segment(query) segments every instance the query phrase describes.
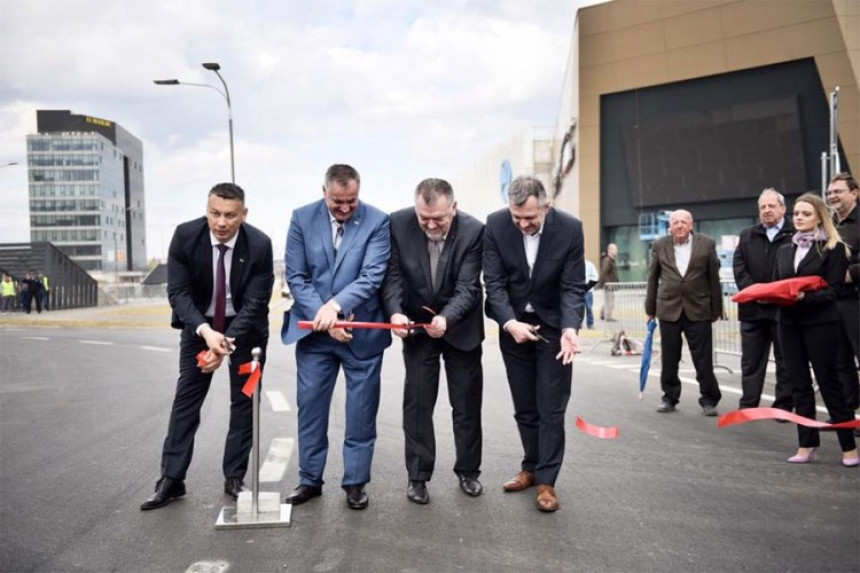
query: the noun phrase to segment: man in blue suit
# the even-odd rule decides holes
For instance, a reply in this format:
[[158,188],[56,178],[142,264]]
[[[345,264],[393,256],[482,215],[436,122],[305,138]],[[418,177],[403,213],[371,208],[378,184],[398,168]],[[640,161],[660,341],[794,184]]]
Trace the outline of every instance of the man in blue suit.
[[[388,330],[357,329],[353,332],[335,326],[338,320],[385,322],[379,291],[386,271],[390,250],[389,217],[381,211],[358,200],[360,180],[358,172],[349,165],[336,164],[327,169],[323,189],[323,199],[295,210],[289,227],[285,259],[287,280],[295,303],[286,315],[281,337],[285,344],[296,343],[299,456],[299,486],[286,498],[285,503],[300,504],[322,494],[323,476],[328,450],[328,421],[331,402],[338,371],[342,366],[346,382],[346,422],[343,456],[344,471],[342,486],[347,495],[347,505],[352,509],[365,509],[369,502],[364,486],[369,481],[376,431],[376,417],[379,401],[381,364],[384,350],[392,343]],[[299,320],[313,320],[313,331],[298,329]]]

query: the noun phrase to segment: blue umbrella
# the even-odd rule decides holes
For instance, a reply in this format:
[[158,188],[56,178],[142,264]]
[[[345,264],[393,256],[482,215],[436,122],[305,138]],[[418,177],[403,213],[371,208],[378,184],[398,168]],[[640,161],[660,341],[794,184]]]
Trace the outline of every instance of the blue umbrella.
[[653,318],[647,322],[647,333],[644,345],[644,349],[641,362],[640,371],[639,388],[640,392],[639,397],[641,399],[647,382],[648,374],[650,369],[654,332],[657,326],[657,321]]

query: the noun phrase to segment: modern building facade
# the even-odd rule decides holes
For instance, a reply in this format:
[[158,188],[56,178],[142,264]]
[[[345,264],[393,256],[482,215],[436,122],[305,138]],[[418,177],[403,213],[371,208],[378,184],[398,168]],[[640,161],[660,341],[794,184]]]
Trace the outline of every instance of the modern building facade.
[[37,134],[27,135],[31,242],[51,242],[84,269],[94,274],[147,270],[143,153],[141,141],[113,121],[90,116],[73,114],[67,110],[37,110]]

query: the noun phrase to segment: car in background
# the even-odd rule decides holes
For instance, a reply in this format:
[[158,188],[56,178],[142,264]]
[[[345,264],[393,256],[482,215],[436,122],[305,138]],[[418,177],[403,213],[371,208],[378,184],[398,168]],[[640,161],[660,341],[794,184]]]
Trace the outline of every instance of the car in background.
[[723,295],[733,295],[739,291],[734,279],[733,264],[734,250],[724,249],[717,249],[717,253],[720,263],[720,267],[719,274],[721,282]]

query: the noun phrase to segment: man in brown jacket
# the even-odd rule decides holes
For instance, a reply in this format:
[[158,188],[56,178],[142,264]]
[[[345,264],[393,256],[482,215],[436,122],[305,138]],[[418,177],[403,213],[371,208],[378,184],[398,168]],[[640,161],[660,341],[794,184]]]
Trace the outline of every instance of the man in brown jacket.
[[670,236],[659,238],[653,245],[649,269],[645,305],[645,310],[649,320],[656,317],[659,321],[662,344],[662,362],[661,385],[664,394],[657,412],[666,413],[674,411],[680,397],[681,387],[678,370],[682,346],[681,333],[686,337],[700,388],[700,404],[705,416],[716,416],[721,393],[713,369],[711,323],[721,318],[723,311],[718,259],[714,240],[708,236],[692,234],[693,220],[691,213],[685,210],[676,210],[670,216]]

